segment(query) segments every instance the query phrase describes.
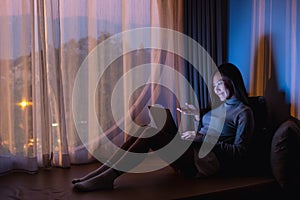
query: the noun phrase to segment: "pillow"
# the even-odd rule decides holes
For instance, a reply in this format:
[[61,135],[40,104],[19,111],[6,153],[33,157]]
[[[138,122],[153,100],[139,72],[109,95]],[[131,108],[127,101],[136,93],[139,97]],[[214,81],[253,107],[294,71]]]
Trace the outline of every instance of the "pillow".
[[271,150],[270,159],[272,172],[275,178],[279,184],[283,189],[288,191],[295,190],[300,183],[300,125],[299,121],[295,118],[291,118],[281,124],[274,134],[271,145]]

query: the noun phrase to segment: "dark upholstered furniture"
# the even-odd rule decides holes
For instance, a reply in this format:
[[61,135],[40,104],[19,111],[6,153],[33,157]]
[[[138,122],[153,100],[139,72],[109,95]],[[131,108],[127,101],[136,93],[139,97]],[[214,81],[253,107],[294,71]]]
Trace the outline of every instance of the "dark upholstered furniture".
[[253,111],[255,123],[254,133],[252,143],[250,147],[250,157],[249,162],[246,163],[251,172],[255,174],[261,174],[270,175],[270,164],[269,160],[270,154],[270,148],[271,144],[272,136],[273,135],[268,128],[268,110],[266,104],[265,98],[262,96],[257,96],[253,97],[249,97],[249,103]]
[[300,121],[292,116],[291,118],[282,123],[277,130],[276,130],[272,139],[271,148],[271,153],[270,157],[271,161],[271,167],[272,173],[275,178],[283,190],[294,195],[299,195],[300,184]]
[[299,192],[296,191],[300,188],[300,120],[293,117],[291,117],[285,121],[274,131],[268,130],[268,112],[265,100],[261,95],[256,97],[249,97],[249,103],[253,110],[255,122],[255,128],[253,141],[251,147],[251,152],[250,159],[245,163],[245,167],[247,167],[252,174],[268,176],[274,178],[282,190],[285,195],[291,196],[298,196],[300,199]]

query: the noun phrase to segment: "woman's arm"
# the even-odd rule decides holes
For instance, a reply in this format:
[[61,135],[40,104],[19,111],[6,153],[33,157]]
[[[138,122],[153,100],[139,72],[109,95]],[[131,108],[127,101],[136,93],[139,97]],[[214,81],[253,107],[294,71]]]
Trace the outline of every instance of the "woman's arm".
[[237,115],[237,121],[238,127],[237,125],[236,135],[232,144],[231,143],[227,143],[226,140],[219,140],[215,146],[214,151],[218,154],[223,157],[232,158],[243,158],[246,152],[252,136],[254,128],[254,120],[252,111],[250,108],[246,107]]

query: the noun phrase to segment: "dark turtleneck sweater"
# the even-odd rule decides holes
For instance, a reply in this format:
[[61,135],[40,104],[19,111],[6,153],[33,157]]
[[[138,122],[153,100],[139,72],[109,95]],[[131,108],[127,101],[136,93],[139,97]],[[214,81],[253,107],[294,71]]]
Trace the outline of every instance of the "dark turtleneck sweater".
[[[219,135],[218,141],[215,145],[213,149],[219,160],[221,165],[225,163],[223,162],[242,159],[246,155],[248,146],[250,142],[254,127],[254,121],[253,114],[251,108],[243,103],[234,97],[227,100],[219,106],[205,114],[202,119],[202,124],[199,133],[204,134],[208,134],[212,130],[207,127],[222,126],[223,122],[225,124],[221,128],[222,132],[216,135]],[[222,115],[226,118],[219,117],[221,113],[225,113]]]

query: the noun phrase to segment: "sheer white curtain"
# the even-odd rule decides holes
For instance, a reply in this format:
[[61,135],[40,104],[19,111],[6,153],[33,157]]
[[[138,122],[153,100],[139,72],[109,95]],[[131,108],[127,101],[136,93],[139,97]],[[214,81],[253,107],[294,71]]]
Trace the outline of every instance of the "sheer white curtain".
[[[51,1],[27,0],[5,0],[1,2],[0,13],[0,77],[0,90],[1,94],[0,105],[0,173],[16,170],[36,171],[40,167],[58,166],[68,167],[73,163],[85,163],[95,159],[81,141],[74,123],[72,102],[74,85],[76,78],[81,66],[100,43],[119,33],[136,28],[151,27],[162,27],[181,31],[182,1],[123,0],[55,0]],[[180,71],[181,59],[170,53],[165,54],[159,50],[144,49],[142,43],[140,48],[118,58],[104,71],[95,91],[95,108],[99,122],[104,130],[118,146],[127,138],[113,118],[109,102],[115,86],[121,77],[135,67],[147,63],[154,62],[166,64]],[[131,117],[136,118],[140,114],[144,114],[147,104],[159,102],[175,109],[176,99],[173,95],[166,95],[165,91],[161,88],[154,92],[155,87],[147,85],[139,88],[127,98],[126,92],[129,88],[133,88],[135,83],[125,81],[123,93],[117,94],[125,100],[118,103],[123,104],[128,104],[131,109]],[[114,48],[126,50],[126,44],[114,40]],[[89,126],[88,130],[92,131],[93,129],[88,122],[83,120],[81,126]],[[94,74],[89,74],[88,83],[96,80]],[[171,74],[168,81],[172,81],[175,88],[179,88]],[[102,145],[100,140],[95,142],[95,150]],[[147,118],[142,117],[140,123],[148,123]],[[150,69],[149,79],[156,77]],[[125,123],[128,118],[124,118]]]

